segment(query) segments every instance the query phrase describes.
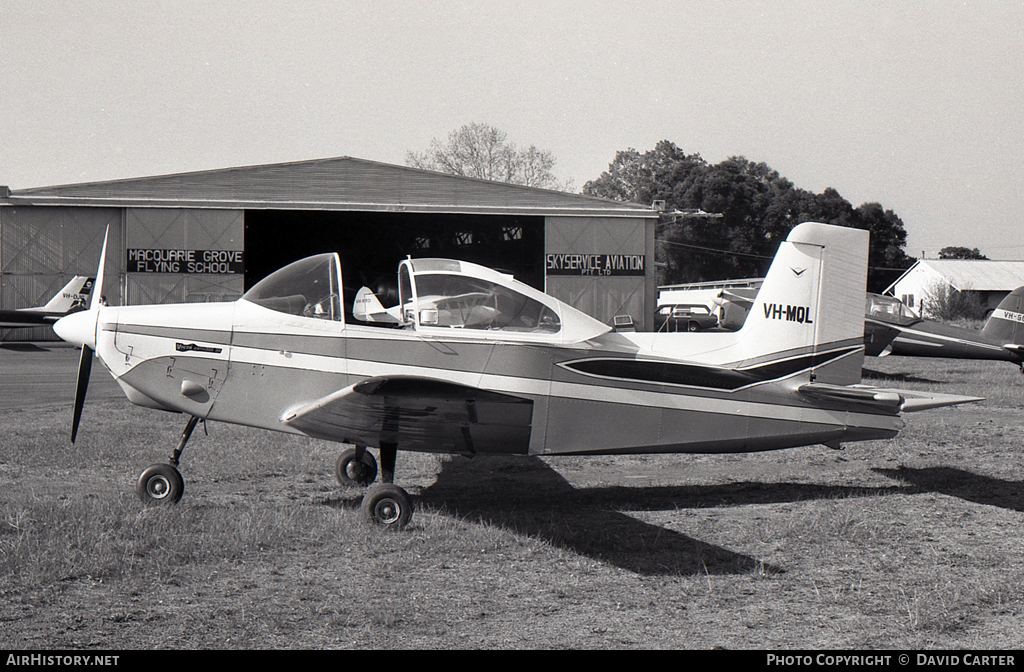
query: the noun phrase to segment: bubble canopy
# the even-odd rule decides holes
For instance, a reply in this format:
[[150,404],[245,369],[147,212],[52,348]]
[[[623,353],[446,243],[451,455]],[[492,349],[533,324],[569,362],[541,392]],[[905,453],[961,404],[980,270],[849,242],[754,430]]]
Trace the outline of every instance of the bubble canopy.
[[[510,275],[468,262],[446,259],[406,259],[399,266],[399,293],[400,317],[394,320],[396,326],[440,334],[440,329],[453,336],[475,334],[486,338],[536,340],[551,342],[580,342],[608,332],[610,327],[544,293],[516,280]],[[328,321],[345,323],[340,259],[338,253],[325,253],[302,259],[280,269],[264,278],[243,295],[242,300],[279,313]]]
[[452,334],[486,334],[490,338],[531,340],[538,339],[559,342],[582,341],[607,332],[610,327],[517,280],[513,276],[468,262],[446,259],[428,259],[403,260],[399,269],[399,296],[403,321],[419,329],[447,331]]
[[338,321],[342,320],[341,300],[341,278],[340,259],[336,253],[324,253],[297,261],[282,268],[264,278],[243,295],[244,300],[277,312],[325,320]]

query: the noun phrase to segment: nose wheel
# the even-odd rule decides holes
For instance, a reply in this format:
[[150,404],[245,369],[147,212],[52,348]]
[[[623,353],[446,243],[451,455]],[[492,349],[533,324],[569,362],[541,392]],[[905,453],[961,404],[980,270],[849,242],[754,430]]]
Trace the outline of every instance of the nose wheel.
[[137,483],[136,492],[142,502],[146,504],[174,504],[181,500],[184,489],[184,480],[177,468],[169,464],[156,464],[147,468],[141,475]]
[[159,504],[172,505],[180,501],[184,490],[184,479],[177,468],[181,454],[199,420],[198,416],[192,416],[183,431],[178,444],[172,454],[168,463],[155,464],[149,467],[140,475],[136,488],[137,495],[144,504]]

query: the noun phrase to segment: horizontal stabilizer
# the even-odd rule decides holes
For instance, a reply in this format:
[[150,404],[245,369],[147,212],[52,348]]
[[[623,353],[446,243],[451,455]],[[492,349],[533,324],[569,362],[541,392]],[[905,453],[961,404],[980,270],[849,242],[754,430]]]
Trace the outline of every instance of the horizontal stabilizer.
[[966,403],[984,401],[983,397],[975,397],[927,392],[902,390],[897,392],[906,398],[901,410],[905,412],[912,412]]
[[813,383],[802,385],[797,389],[800,393],[812,398],[820,400],[842,401],[860,403],[891,412],[912,412],[966,403],[982,401],[984,398],[906,390],[898,390],[857,385],[851,386],[841,386]]

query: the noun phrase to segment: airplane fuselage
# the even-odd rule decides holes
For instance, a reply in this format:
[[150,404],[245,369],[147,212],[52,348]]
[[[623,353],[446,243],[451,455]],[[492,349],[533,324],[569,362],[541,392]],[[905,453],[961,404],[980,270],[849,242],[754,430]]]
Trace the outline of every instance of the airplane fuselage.
[[866,329],[869,335],[872,330],[896,329],[898,332],[889,345],[890,354],[919,357],[978,359],[1008,361],[1020,364],[1022,360],[1021,353],[1008,350],[1003,343],[997,343],[987,340],[979,330],[962,328],[924,319],[908,325],[896,326],[869,319],[866,322]]
[[[505,339],[466,330],[391,329],[284,315],[243,300],[228,304],[104,308],[100,320],[96,352],[133,402],[213,420],[303,434],[286,421],[295,408],[377,376],[421,376],[504,395],[522,402],[510,405],[480,403],[450,442],[408,439],[399,449],[438,452],[553,454],[669,452],[746,452],[820,443],[893,437],[903,424],[895,414],[808,399],[794,389],[822,356],[798,352],[780,362],[750,366],[741,371],[664,354],[688,344],[706,348],[716,334],[607,334],[573,345]],[[352,435],[347,442],[375,445],[385,436],[383,427],[379,436]],[[857,354],[857,347],[847,345],[825,355],[839,359]]]

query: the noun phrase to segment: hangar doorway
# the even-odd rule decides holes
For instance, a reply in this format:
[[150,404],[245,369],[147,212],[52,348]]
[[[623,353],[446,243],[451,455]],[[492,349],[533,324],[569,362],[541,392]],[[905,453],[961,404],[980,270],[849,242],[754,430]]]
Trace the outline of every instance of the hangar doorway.
[[244,227],[245,271],[244,283],[246,291],[268,274],[293,261],[322,252],[336,252],[341,256],[346,306],[350,306],[356,292],[363,286],[370,286],[388,306],[385,296],[392,290],[397,301],[397,273],[399,262],[409,256],[416,258],[433,257],[452,258],[476,263],[513,274],[517,279],[543,291],[545,282],[544,255],[545,219],[541,216],[427,214],[336,211],[246,210]]

